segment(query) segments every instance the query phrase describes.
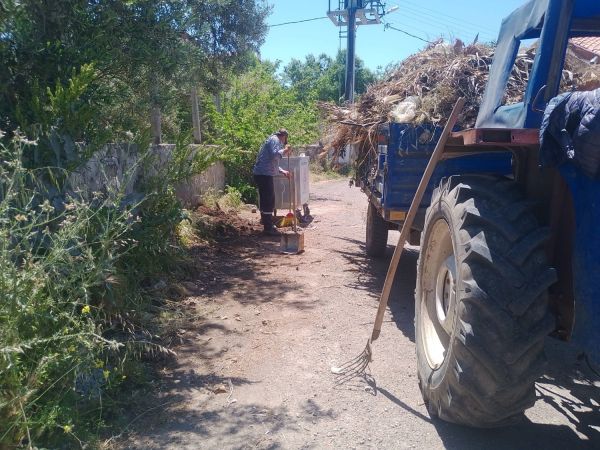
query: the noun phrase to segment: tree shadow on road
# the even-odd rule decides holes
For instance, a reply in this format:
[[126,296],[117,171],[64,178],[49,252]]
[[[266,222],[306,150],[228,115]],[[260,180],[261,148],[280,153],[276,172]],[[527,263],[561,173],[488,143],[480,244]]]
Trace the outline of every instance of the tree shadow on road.
[[302,255],[280,255],[279,238],[270,238],[259,235],[251,235],[225,239],[215,244],[198,246],[192,250],[191,255],[193,261],[188,272],[186,284],[190,296],[209,296],[216,300],[222,295],[228,293],[235,300],[243,304],[257,305],[270,302],[274,299],[281,298],[288,294],[294,293],[294,301],[286,302],[286,306],[304,310],[314,308],[309,296],[302,293],[302,285],[292,278],[278,279],[271,274],[271,267],[277,264],[289,264],[298,263]]
[[[576,425],[579,436],[570,426],[560,425],[535,423],[526,418],[523,423],[503,428],[491,429],[479,429],[448,423],[434,417],[433,418],[423,414],[398,398],[389,390],[375,384],[372,380],[370,384],[376,395],[381,394],[393,403],[397,407],[433,425],[443,442],[445,448],[454,450],[474,449],[505,450],[538,448],[543,449],[585,449],[600,448],[600,441],[598,433],[598,410],[585,412],[590,418],[593,414],[595,419],[583,426]],[[568,417],[581,418],[581,413],[576,412],[576,408],[571,408],[568,412],[562,411]],[[548,402],[547,398],[539,397],[539,399]],[[579,396],[584,392],[579,390]],[[586,402],[581,397],[579,401]],[[596,428],[592,427],[592,422]]]
[[[333,412],[320,409],[308,401],[300,418],[291,415],[285,407],[271,408],[263,404],[239,405],[235,400],[236,387],[259,382],[240,377],[220,375],[229,369],[216,366],[228,363],[228,353],[234,348],[220,345],[224,342],[215,336],[241,334],[238,329],[244,327],[233,317],[219,317],[224,297],[244,305],[255,306],[272,303],[274,299],[288,297],[285,302],[280,302],[281,308],[308,310],[314,308],[314,299],[302,291],[304,286],[290,278],[277,278],[270,269],[274,264],[299,264],[298,256],[279,255],[279,239],[256,235],[228,237],[209,244],[198,245],[191,250],[190,259],[184,278],[177,283],[174,290],[181,301],[178,311],[182,314],[175,324],[172,333],[178,358],[158,362],[153,368],[154,390],[145,392],[140,404],[132,405],[130,416],[123,420],[130,423],[123,433],[138,429],[140,438],[133,436],[128,443],[127,448],[175,448],[185,434],[187,445],[197,442],[203,448],[205,439],[210,439],[217,448],[220,436],[229,435],[235,437],[227,442],[237,442],[237,447],[280,448],[286,444],[273,435],[281,431],[296,429],[302,421],[332,419]],[[189,359],[197,360],[198,364],[190,365]],[[188,317],[185,308],[192,311]],[[187,368],[194,367],[202,373]],[[189,409],[189,402],[196,403]]]
[[[185,410],[174,408],[168,412],[169,420],[168,424],[147,422],[143,441],[132,439],[127,447],[133,449],[155,449],[184,447],[189,448],[219,448],[221,443],[226,442],[227,448],[255,448],[268,449],[291,448],[286,441],[286,433],[297,433],[319,422],[336,420],[336,416],[332,410],[323,410],[310,400],[306,400],[299,413],[293,415],[286,406],[270,407],[257,403],[240,405],[234,402],[217,408],[207,408],[201,402],[197,408]],[[173,400],[175,404],[180,403],[177,398]],[[154,433],[154,426],[158,428]]]
[[[126,425],[121,434],[135,430],[123,443],[122,448],[141,449],[184,448],[218,448],[221,442],[227,442],[228,448],[258,448],[265,449],[286,448],[286,432],[299,432],[321,421],[333,421],[337,417],[333,409],[324,408],[309,398],[300,405],[300,412],[292,414],[286,406],[274,407],[257,402],[247,404],[236,400],[237,387],[258,384],[263,382],[242,377],[216,374],[229,371],[225,367],[215,370],[215,364],[224,365],[230,348],[220,347],[209,337],[193,334],[193,327],[184,336],[188,335],[177,349],[178,354],[186,357],[164,361],[164,367],[156,366],[154,390],[145,392],[145,399],[130,410],[130,417],[125,418]],[[238,333],[224,324],[214,329],[225,334]],[[203,362],[191,370],[188,358],[193,358]]]
[[595,448],[600,448],[600,376],[592,369],[591,364],[576,347],[571,344],[547,338],[545,347],[549,362],[548,367],[543,377],[536,382],[536,390],[538,401],[543,401],[564,416],[570,423],[573,428]]
[[[522,424],[499,429],[476,429],[452,424],[424,415],[399,399],[393,394],[394,388],[387,389],[370,382],[375,392],[384,396],[401,409],[433,424],[448,449],[524,449],[528,448],[561,449],[600,448],[600,379],[590,370],[586,370],[584,360],[577,360],[577,355],[573,356],[574,349],[567,344],[548,338],[546,347],[549,360],[548,370],[536,385],[538,400],[547,404],[564,416],[571,425],[540,424],[527,419]],[[414,291],[416,283],[416,269],[418,250],[407,246],[402,256],[395,279],[389,304],[390,311],[399,329],[414,342]],[[394,247],[388,246],[385,256],[379,260],[366,256],[363,243],[357,240],[339,238],[351,243],[358,250],[340,252],[348,262],[348,270],[356,272],[357,278],[347,286],[366,291],[376,302],[382,288]]]
[[570,345],[558,342],[549,338],[546,346],[549,359],[549,367],[544,376],[536,382],[537,402],[543,402],[556,410],[569,422],[571,426],[536,422],[540,420],[546,421],[548,417],[539,417],[529,413],[527,418],[523,423],[505,428],[485,430],[459,426],[445,423],[436,419],[433,423],[447,448],[455,449],[476,448],[500,449],[531,448],[556,449],[585,449],[600,448],[600,382],[592,373],[571,357],[573,349]]
[[[375,308],[380,296],[394,249],[394,246],[388,246],[385,255],[380,258],[371,257],[366,254],[364,243],[359,240],[341,237],[337,239],[350,243],[355,250],[337,251],[348,262],[345,270],[356,274],[356,279],[345,285],[350,288],[365,291],[369,297],[373,299]],[[414,327],[414,293],[416,282],[416,264],[418,256],[418,250],[413,247],[406,247],[400,260],[392,288],[388,305],[393,319],[400,331],[413,342],[415,338]]]

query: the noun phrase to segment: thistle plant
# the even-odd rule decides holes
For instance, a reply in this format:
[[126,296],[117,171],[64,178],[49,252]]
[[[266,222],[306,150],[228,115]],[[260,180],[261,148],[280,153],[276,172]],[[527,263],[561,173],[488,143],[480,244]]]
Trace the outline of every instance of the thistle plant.
[[50,196],[47,187],[50,180],[62,178],[53,168],[28,170],[21,164],[23,152],[37,144],[17,134],[10,140],[0,134],[0,447],[16,443],[28,447],[83,442],[103,423],[103,407],[107,402],[107,395],[127,379],[124,361],[132,356],[162,349],[143,333],[143,327],[137,317],[144,309],[143,296],[137,288],[144,271],[130,267],[135,263],[130,257],[147,244],[135,238],[156,239],[156,235],[147,230],[140,215],[145,206],[143,202],[123,207],[122,192],[96,193],[89,202],[75,195]]

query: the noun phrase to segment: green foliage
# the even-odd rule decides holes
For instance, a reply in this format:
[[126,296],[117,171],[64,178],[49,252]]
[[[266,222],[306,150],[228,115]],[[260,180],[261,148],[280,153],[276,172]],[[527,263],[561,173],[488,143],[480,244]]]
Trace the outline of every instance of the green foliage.
[[53,164],[65,168],[78,153],[74,142],[83,142],[88,149],[91,144],[120,139],[128,131],[138,132],[148,128],[151,108],[156,105],[162,109],[165,137],[170,140],[186,128],[181,126],[186,112],[190,110],[188,92],[192,85],[201,85],[212,91],[219,90],[232,72],[240,72],[250,61],[248,55],[258,50],[266,31],[264,20],[270,9],[261,1],[247,0],[114,0],[100,1],[68,0],[57,2],[42,0],[3,0],[0,6],[0,129],[11,132],[19,128],[29,136],[42,138],[31,162],[43,166],[51,159]]
[[[17,122],[23,124],[32,123],[32,126],[24,125],[36,139],[40,140],[39,145],[26,154],[26,164],[30,167],[54,166],[60,168],[72,168],[79,164],[111,136],[95,119],[99,111],[90,102],[90,90],[97,76],[96,70],[92,64],[86,64],[77,70],[73,69],[69,79],[64,83],[58,79],[54,87],[47,87],[44,94],[38,83],[33,83],[33,94],[25,104],[17,104],[15,113]],[[88,136],[88,141],[86,146],[75,144]]]
[[236,188],[232,186],[226,186],[225,194],[222,199],[220,203],[227,208],[234,209],[234,210],[238,209],[242,206],[243,202],[243,196],[241,191]]
[[[23,149],[34,145],[18,135],[8,145],[0,144],[0,308],[0,447],[20,442],[53,448],[79,445],[93,439],[113,421],[117,410],[127,408],[128,391],[144,372],[134,361],[142,356],[168,351],[155,342],[147,313],[152,305],[142,286],[158,272],[164,272],[173,261],[173,231],[184,215],[172,192],[171,180],[163,180],[163,187],[136,202],[130,202],[118,191],[95,195],[91,201],[69,197],[58,203],[44,199],[49,195],[41,180],[49,178],[50,171],[25,169],[21,163]],[[178,174],[177,169],[168,169],[167,173]]]
[[318,161],[311,162],[309,168],[311,175],[311,181],[320,181],[333,179],[337,179],[345,177],[352,177],[353,169],[350,165],[332,165],[331,161],[325,158]]
[[[166,350],[156,341],[157,327],[152,318],[158,300],[148,290],[158,275],[172,270],[178,257],[175,230],[189,242],[194,237],[181,226],[188,218],[174,195],[175,184],[199,172],[219,158],[225,158],[232,177],[225,198],[234,207],[256,194],[251,184],[251,168],[262,140],[282,125],[292,132],[292,143],[311,143],[318,135],[316,110],[312,101],[301,101],[277,81],[274,66],[256,63],[254,56],[266,34],[265,18],[269,10],[265,2],[250,0],[67,0],[55,3],[44,0],[0,0],[0,129],[8,131],[8,137],[0,133],[0,365],[0,447],[20,445],[60,448],[85,446],[106,430],[128,405],[130,390],[147,375],[139,359]],[[155,176],[145,178],[145,196],[133,201],[118,191],[95,195],[93,199],[67,198],[53,202],[69,172],[106,142],[139,139],[141,148],[147,148],[150,109],[160,106],[165,141],[189,135],[189,91],[192,86],[203,87],[207,142],[217,145],[199,149],[189,146],[189,139],[179,139],[165,164],[162,156],[150,152],[143,159],[149,172],[155,166]],[[223,93],[224,114],[217,113],[208,98],[214,91]],[[20,133],[32,137],[34,142],[24,139]]]
[[313,143],[319,136],[319,115],[314,102],[310,100],[303,102],[297,100],[293,91],[282,86],[275,75],[276,68],[272,64],[255,62],[254,68],[233,79],[230,89],[223,93],[222,112],[217,112],[211,97],[204,99],[202,108],[209,119],[205,133],[206,139],[223,147],[229,185],[234,187],[240,191],[245,201],[256,202],[256,193],[252,185],[252,170],[258,151],[265,139],[278,129],[285,126],[289,132],[289,142],[292,146]]
[[[258,203],[258,192],[255,186],[244,180],[240,177],[236,178],[229,177],[234,180],[232,181],[237,183],[236,188],[240,193],[242,200],[246,203],[257,205]],[[235,162],[230,164],[230,167],[235,167]]]
[[[141,357],[167,351],[155,341],[156,327],[149,313],[157,304],[146,289],[160,272],[170,271],[178,257],[174,232],[188,219],[173,193],[177,183],[199,172],[218,159],[225,159],[228,170],[227,202],[257,201],[251,174],[256,155],[265,138],[282,126],[289,129],[291,145],[311,144],[319,137],[318,116],[314,101],[338,91],[333,61],[322,74],[284,87],[277,78],[275,65],[259,62],[252,56],[262,42],[266,29],[264,21],[269,9],[263,0],[67,0],[53,3],[45,0],[0,0],[0,130],[7,130],[7,137],[0,132],[0,387],[0,448],[17,444],[54,448],[84,445],[108,427],[120,410],[128,407],[128,390],[147,373],[138,362]],[[118,191],[98,194],[89,200],[67,197],[55,204],[49,191],[60,192],[68,173],[106,142],[139,139],[139,148],[147,148],[150,110],[157,105],[161,108],[164,140],[178,141],[167,159],[151,151],[143,158],[146,173],[154,168],[155,177],[146,177],[143,198],[132,201]],[[189,91],[192,86],[203,88],[204,140],[215,147],[189,147]],[[211,95],[219,91],[224,110],[217,112]],[[21,132],[35,140],[23,139]]]
[[[338,103],[343,97],[345,88],[346,54],[340,50],[334,59],[322,53],[317,57],[311,54],[306,57],[304,62],[294,58],[283,70],[283,82],[295,92],[296,98],[300,101],[307,99],[334,102]],[[355,90],[357,94],[364,93],[368,85],[376,81],[376,75],[366,68],[362,60],[357,57],[355,61]]]

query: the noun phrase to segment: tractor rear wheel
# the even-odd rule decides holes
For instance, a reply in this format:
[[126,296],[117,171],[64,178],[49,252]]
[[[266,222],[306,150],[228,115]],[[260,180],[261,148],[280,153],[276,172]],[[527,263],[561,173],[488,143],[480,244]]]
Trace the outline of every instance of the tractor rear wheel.
[[382,218],[373,203],[369,202],[367,213],[366,232],[366,251],[367,255],[375,257],[380,257],[384,255],[387,246],[388,234],[388,230],[389,230],[387,222]]
[[415,325],[419,383],[429,414],[450,422],[479,427],[503,426],[521,418],[525,410],[535,403],[534,381],[541,375],[545,361],[543,348],[545,336],[554,329],[554,318],[549,314],[547,289],[557,279],[554,270],[549,267],[543,246],[550,232],[540,227],[515,183],[500,177],[457,177],[448,178],[433,194],[431,205],[427,210],[418,265],[415,298]]

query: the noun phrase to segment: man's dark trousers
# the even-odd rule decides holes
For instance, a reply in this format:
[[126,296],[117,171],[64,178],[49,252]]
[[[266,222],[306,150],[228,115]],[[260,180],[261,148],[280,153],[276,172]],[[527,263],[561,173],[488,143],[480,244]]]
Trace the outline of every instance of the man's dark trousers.
[[275,202],[274,180],[272,176],[262,175],[254,175],[254,180],[259,192],[259,208],[261,215],[261,219],[265,230],[269,230],[273,228],[273,217]]

